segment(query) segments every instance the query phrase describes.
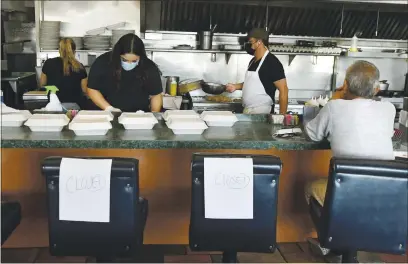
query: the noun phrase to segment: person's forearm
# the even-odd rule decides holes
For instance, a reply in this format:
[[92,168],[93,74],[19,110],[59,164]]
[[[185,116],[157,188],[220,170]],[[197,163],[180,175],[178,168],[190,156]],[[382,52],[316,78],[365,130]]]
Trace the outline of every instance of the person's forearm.
[[110,105],[103,96],[100,91],[95,90],[90,88],[88,88],[87,93],[89,97],[93,102],[96,105],[103,110],[110,106]]
[[40,84],[39,82],[40,87],[38,88],[44,87],[47,83],[47,76],[43,73],[41,73],[40,80]]
[[288,94],[286,93],[280,93],[279,96],[279,103],[280,109],[279,107],[280,114],[285,114],[287,113],[288,105]]
[[151,100],[150,105],[151,103],[151,112],[160,112],[162,108],[163,101],[162,96],[161,94],[153,96],[152,96],[150,100]]

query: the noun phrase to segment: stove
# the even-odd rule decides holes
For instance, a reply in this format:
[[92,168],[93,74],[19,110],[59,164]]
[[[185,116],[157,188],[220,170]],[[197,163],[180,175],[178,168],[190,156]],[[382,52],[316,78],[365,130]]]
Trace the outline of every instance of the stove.
[[231,111],[234,113],[241,113],[243,112],[242,101],[240,100],[236,100],[229,102],[216,102],[207,100],[205,96],[192,96],[193,108],[196,112],[209,111]]

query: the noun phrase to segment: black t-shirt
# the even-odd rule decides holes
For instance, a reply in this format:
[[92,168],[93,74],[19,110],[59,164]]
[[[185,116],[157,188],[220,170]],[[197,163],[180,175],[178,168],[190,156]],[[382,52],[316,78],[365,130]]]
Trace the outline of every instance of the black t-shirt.
[[133,70],[128,71],[122,70],[121,73],[121,78],[119,87],[117,85],[110,66],[111,52],[107,52],[96,59],[90,70],[88,82],[88,88],[100,91],[108,103],[110,103],[113,107],[118,108],[124,112],[134,112],[139,110],[150,111],[149,107],[150,103],[149,96],[157,95],[163,92],[159,69],[157,67],[153,62],[149,60],[145,61],[146,65],[146,71],[144,80],[143,80],[140,66],[136,66]]
[[63,60],[59,57],[46,60],[43,66],[42,71],[47,77],[47,85],[54,85],[60,90],[56,93],[61,103],[67,102],[74,103],[81,105],[84,99],[84,95],[81,86],[81,81],[87,77],[86,70],[81,63],[82,68],[77,72],[71,71],[70,75],[65,76],[63,72]]
[[[276,56],[271,53],[269,53],[266,57],[261,67],[258,72],[261,81],[264,87],[267,94],[271,97],[274,102],[275,100],[275,93],[277,88],[273,83],[277,81],[286,78],[283,66]],[[249,66],[248,71],[256,71],[259,65],[261,60],[254,62],[255,56],[250,62]]]

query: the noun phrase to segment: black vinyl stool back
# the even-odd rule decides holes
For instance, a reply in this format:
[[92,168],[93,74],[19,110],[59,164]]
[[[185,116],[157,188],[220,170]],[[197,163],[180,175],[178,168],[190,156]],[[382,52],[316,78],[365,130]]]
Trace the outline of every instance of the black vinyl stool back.
[[2,202],[1,207],[1,245],[5,244],[4,243],[9,237],[17,227],[20,223],[21,219],[21,206],[19,202]]
[[324,247],[342,252],[349,252],[364,251],[384,253],[404,254],[406,250],[408,213],[408,164],[404,161],[384,161],[340,159],[331,159],[328,184],[323,208],[317,229],[320,243]]
[[110,188],[110,222],[106,223],[92,222],[63,221],[59,220],[59,171],[62,157],[50,157],[45,159],[42,165],[42,169],[43,173],[46,178],[48,210],[50,251],[52,255],[61,256],[94,256],[102,258],[106,258],[120,256],[130,256],[134,250],[143,244],[143,232],[147,216],[147,201],[139,197],[138,166],[138,160],[126,158],[84,158],[87,159],[112,159],[111,179]]
[[[273,252],[276,247],[276,236],[277,208],[279,177],[281,170],[282,164],[279,158],[271,156],[245,155],[232,155],[194,154],[192,161],[192,193],[191,214],[189,236],[189,244],[191,249],[197,251],[224,251],[224,262],[236,261],[236,252]],[[253,189],[253,219],[205,219],[204,186],[204,159],[212,157],[223,158],[244,158],[249,157],[253,159],[254,186]]]

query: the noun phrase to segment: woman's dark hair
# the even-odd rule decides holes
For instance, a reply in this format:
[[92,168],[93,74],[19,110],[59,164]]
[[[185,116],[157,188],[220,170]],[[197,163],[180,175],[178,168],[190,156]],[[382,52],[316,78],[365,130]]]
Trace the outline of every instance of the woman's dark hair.
[[147,57],[144,44],[142,40],[135,34],[130,33],[121,37],[115,45],[112,51],[111,56],[111,61],[110,65],[112,73],[116,81],[117,87],[118,89],[120,86],[121,74],[122,70],[121,61],[121,55],[128,53],[134,54],[140,56],[140,59],[137,67],[140,69],[139,76],[143,82],[147,79],[149,72],[148,70],[154,67],[161,73],[156,64],[151,60]]

